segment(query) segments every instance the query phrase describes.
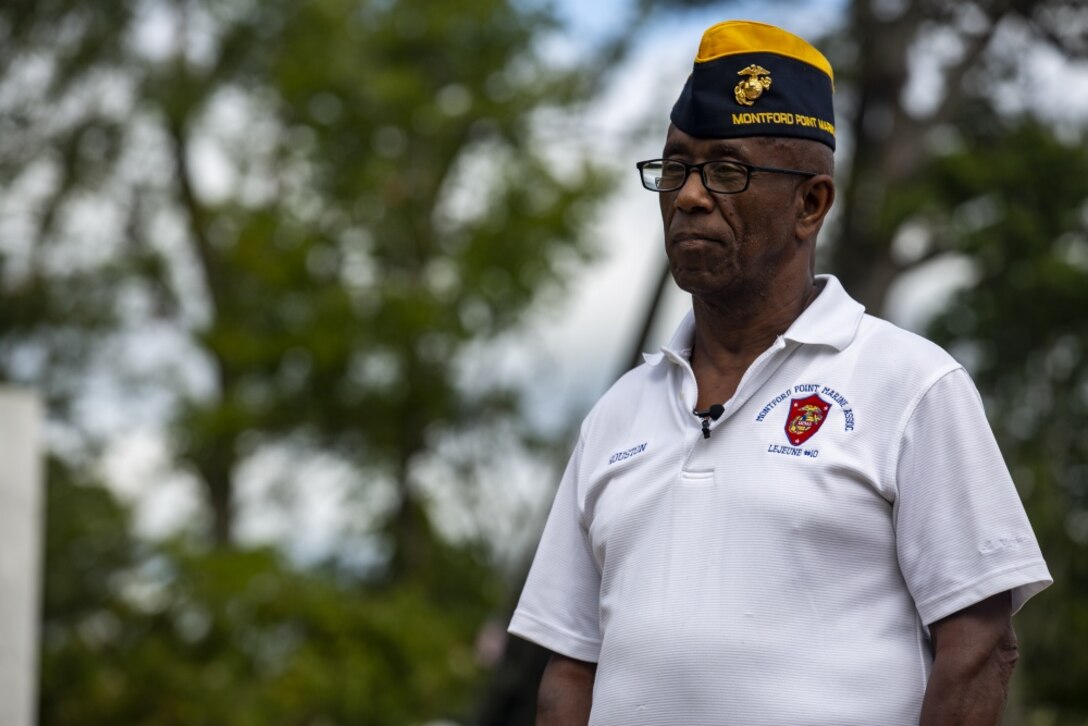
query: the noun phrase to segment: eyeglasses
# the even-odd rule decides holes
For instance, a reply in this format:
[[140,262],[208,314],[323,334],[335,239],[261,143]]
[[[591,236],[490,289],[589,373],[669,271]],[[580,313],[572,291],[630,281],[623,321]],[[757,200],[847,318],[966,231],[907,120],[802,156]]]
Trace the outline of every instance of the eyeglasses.
[[813,172],[753,165],[735,161],[717,160],[694,164],[672,159],[657,159],[638,162],[636,165],[640,172],[643,186],[650,191],[661,192],[670,192],[678,190],[685,184],[689,174],[694,170],[699,170],[704,185],[709,191],[724,194],[735,194],[745,191],[748,187],[752,172],[761,172],[798,175],[808,177],[818,176]]

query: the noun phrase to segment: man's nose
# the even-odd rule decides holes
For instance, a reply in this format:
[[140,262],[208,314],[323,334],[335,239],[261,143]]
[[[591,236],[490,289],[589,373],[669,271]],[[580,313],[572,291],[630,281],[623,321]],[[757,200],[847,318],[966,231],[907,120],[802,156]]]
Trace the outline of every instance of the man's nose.
[[702,210],[708,210],[713,207],[714,203],[712,195],[703,183],[701,169],[690,169],[684,183],[678,191],[674,202],[676,207],[681,210],[687,212]]

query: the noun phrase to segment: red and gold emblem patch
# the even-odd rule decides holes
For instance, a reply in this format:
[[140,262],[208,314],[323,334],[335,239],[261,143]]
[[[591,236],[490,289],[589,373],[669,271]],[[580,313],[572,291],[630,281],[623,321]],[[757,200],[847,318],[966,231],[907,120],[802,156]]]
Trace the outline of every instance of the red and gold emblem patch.
[[832,404],[822,399],[816,393],[804,398],[791,400],[789,413],[785,427],[786,436],[792,445],[798,446],[808,440],[820,429],[826,418]]

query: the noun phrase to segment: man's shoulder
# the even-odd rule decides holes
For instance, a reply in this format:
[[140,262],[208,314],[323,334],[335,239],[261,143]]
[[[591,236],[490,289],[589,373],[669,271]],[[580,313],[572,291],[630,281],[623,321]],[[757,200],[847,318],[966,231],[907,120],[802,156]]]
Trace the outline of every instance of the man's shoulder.
[[851,353],[858,357],[860,363],[884,369],[893,374],[938,375],[963,367],[947,350],[921,335],[899,327],[891,322],[865,313],[862,319],[856,338],[850,348]]

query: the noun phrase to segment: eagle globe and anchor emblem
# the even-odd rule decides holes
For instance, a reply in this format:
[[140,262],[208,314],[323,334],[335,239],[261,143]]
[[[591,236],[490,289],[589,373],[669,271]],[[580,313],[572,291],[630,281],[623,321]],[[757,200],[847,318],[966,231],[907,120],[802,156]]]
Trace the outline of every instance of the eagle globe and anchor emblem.
[[825,421],[832,404],[822,399],[816,393],[804,398],[791,400],[789,414],[785,426],[785,434],[792,445],[799,446],[813,436],[819,429]]
[[756,64],[752,64],[737,73],[736,75],[747,76],[737,84],[734,90],[735,99],[740,105],[752,106],[765,90],[769,90],[772,84],[772,79],[768,70]]

